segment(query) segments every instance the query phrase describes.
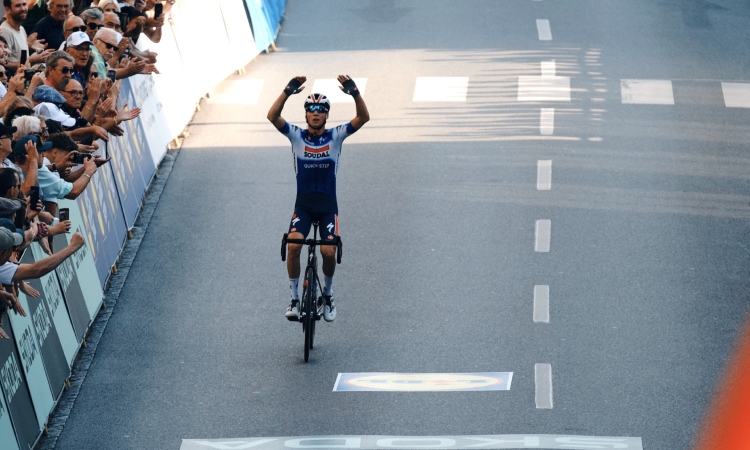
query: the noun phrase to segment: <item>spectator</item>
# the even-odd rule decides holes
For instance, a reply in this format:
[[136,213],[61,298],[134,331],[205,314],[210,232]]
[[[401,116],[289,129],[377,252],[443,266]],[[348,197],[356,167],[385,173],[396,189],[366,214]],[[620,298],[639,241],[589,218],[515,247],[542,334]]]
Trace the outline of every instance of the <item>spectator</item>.
[[24,240],[23,236],[17,233],[14,233],[4,227],[0,227],[0,265],[0,283],[5,284],[12,284],[16,281],[38,278],[42,277],[56,268],[66,259],[72,255],[84,245],[84,237],[79,233],[74,233],[71,237],[69,245],[53,255],[30,264],[16,264],[9,262],[15,247],[22,245]]
[[34,112],[46,118],[60,122],[65,127],[74,127],[76,123],[75,119],[66,114],[62,110],[59,105],[65,103],[65,98],[57,90],[45,85],[37,88],[33,94],[32,99],[35,104],[34,108]]
[[10,103],[7,114],[4,117],[2,121],[5,124],[12,124],[12,121],[17,117],[23,115],[33,115],[34,113],[32,100],[24,96],[18,96]]
[[70,15],[63,23],[63,36],[64,40],[58,50],[65,50],[67,47],[67,40],[73,33],[80,32],[86,32],[87,28],[82,18],[75,16]]
[[5,66],[8,62],[9,52],[8,44],[4,37],[0,36],[0,65],[1,65]]
[[[89,77],[94,59],[91,52],[92,43],[87,34],[82,31],[78,31],[71,34],[66,41],[66,52],[74,58],[74,70],[71,77],[80,83],[85,89],[86,83]],[[82,22],[80,18],[78,20]]]
[[49,14],[38,22],[33,31],[37,34],[37,39],[44,40],[48,49],[59,49],[64,40],[64,31],[63,24],[70,14],[72,5],[72,0],[47,0],[47,5],[49,10]]
[[143,11],[147,14],[147,20],[143,32],[152,42],[159,43],[162,36],[162,30],[169,8],[172,4],[163,5],[162,13],[156,18],[154,8],[157,0],[145,0]]
[[27,8],[28,10],[26,19],[22,23],[22,25],[28,35],[31,36],[33,30],[38,22],[48,14],[47,0],[31,0],[34,4],[27,0]]
[[91,8],[84,11],[80,16],[83,21],[84,19],[85,25],[88,27],[86,31],[92,43],[96,33],[103,25],[104,17],[104,13],[100,9],[96,8]]
[[14,141],[18,141],[22,137],[28,135],[37,135],[41,134],[41,121],[32,114],[19,116],[12,120],[12,124],[17,130],[14,134]]
[[5,168],[11,168],[15,169],[15,165],[8,159],[12,151],[12,138],[17,129],[17,127],[7,126],[0,124],[0,158],[2,158],[2,162],[0,162],[0,167]]
[[64,51],[55,51],[48,56],[46,60],[45,81],[46,85],[58,90],[62,79],[71,77],[74,67],[74,58]]
[[120,13],[120,8],[117,0],[100,0],[97,6],[100,9],[105,13],[111,12]]
[[24,136],[19,141],[14,144],[12,153],[9,158],[13,161],[17,168],[23,175],[23,181],[21,189],[24,196],[30,195],[30,187],[38,185],[38,168],[42,161],[42,157],[40,153],[45,151],[51,147],[51,143],[42,144],[37,136]]
[[[17,71],[22,50],[29,51],[26,30],[21,27],[21,23],[26,19],[28,11],[26,0],[3,0],[6,21],[0,24],[0,36],[4,38],[10,51],[6,68],[7,67]],[[28,62],[31,64],[42,63],[50,52],[48,49],[40,53],[28,54]]]
[[7,70],[4,66],[0,65],[0,100],[6,96],[7,90],[8,81]]

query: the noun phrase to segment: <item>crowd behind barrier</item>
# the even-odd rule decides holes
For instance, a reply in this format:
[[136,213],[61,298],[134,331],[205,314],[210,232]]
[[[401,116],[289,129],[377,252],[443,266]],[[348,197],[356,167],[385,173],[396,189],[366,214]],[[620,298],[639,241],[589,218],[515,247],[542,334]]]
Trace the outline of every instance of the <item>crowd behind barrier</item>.
[[250,22],[265,23],[266,29],[277,30],[286,0],[252,0],[258,8],[252,10],[240,0],[66,0],[3,0],[5,19],[0,26],[0,188],[0,284],[0,337],[0,441],[2,450],[33,449],[65,387],[90,325],[102,306],[104,291],[161,160],[189,123],[201,98],[222,80],[250,62],[260,51],[256,45]]

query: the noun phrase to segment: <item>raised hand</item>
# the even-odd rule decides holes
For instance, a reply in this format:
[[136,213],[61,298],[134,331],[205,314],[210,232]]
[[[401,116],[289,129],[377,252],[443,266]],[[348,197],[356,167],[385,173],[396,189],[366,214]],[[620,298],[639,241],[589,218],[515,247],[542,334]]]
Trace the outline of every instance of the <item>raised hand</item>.
[[348,75],[338,75],[337,80],[342,84],[339,88],[345,93],[354,97],[361,95],[353,79]]
[[304,86],[301,85],[306,81],[306,76],[297,76],[290,80],[288,84],[284,89],[284,93],[288,95],[288,96],[296,94],[304,90]]

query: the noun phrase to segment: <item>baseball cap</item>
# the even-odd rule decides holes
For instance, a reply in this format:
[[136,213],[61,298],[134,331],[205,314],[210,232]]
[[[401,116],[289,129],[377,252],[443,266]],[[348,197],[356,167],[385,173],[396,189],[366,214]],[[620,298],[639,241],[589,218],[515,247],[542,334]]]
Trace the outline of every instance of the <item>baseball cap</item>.
[[0,198],[0,217],[4,218],[8,218],[15,214],[22,208],[24,208],[24,206],[19,200],[13,199]]
[[62,103],[66,103],[66,99],[55,89],[49,86],[45,85],[39,85],[34,91],[32,97],[32,101],[37,102],[46,102],[62,104]]
[[[8,218],[0,218],[0,227],[8,230],[12,232],[13,233],[20,235],[23,242],[24,233],[23,230],[16,228],[14,222],[12,221]],[[21,244],[16,244],[19,245]]]
[[48,150],[53,147],[51,142],[47,142],[43,144],[40,144],[39,137],[34,135],[27,135],[20,138],[15,144],[13,148],[13,153],[16,154],[22,153],[25,155],[26,151],[25,146],[28,141],[32,141],[35,142],[38,151],[42,152]]
[[61,123],[64,127],[71,127],[76,125],[76,120],[62,110],[60,107],[53,103],[47,102],[37,104],[34,109],[36,113],[44,117]]
[[0,227],[0,251],[4,251],[13,248],[13,247],[22,245],[24,240],[23,236],[4,227]]
[[11,126],[7,126],[3,124],[0,123],[0,136],[5,136],[9,135],[11,136],[17,131],[17,127]]
[[72,33],[67,39],[65,44],[69,47],[76,47],[82,44],[87,43],[91,44],[93,42],[89,38],[86,32],[81,31],[77,31]]

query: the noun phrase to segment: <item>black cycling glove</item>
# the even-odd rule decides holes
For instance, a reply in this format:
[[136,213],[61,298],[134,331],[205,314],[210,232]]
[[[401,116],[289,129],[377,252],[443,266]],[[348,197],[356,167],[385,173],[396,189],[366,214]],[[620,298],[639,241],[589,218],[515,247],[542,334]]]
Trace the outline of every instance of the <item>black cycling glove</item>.
[[360,95],[360,93],[357,88],[355,83],[352,79],[348,79],[342,83],[343,89],[345,93],[354,97],[356,97]]
[[292,78],[289,82],[287,86],[284,90],[284,93],[288,95],[292,95],[297,93],[301,91],[300,87],[302,83],[296,79]]

